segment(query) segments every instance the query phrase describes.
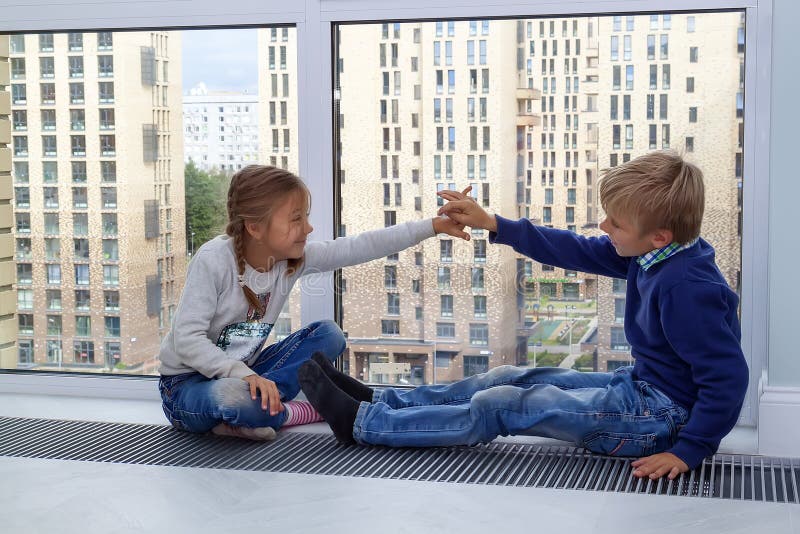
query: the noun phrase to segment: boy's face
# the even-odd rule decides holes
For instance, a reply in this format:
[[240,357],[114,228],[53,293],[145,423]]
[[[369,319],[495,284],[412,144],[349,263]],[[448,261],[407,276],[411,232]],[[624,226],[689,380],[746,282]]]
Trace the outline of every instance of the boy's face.
[[608,214],[605,220],[599,224],[600,229],[608,234],[618,254],[624,257],[633,257],[642,255],[655,249],[665,246],[671,242],[671,234],[668,241],[660,232],[653,232],[642,235],[628,217],[617,215]]

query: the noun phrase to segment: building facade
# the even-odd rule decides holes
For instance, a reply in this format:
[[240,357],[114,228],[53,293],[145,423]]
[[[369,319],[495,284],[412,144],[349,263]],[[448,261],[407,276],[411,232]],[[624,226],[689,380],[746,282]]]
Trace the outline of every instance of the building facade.
[[202,83],[183,96],[184,163],[193,162],[200,169],[206,171],[218,171],[231,174],[248,165],[257,163],[259,159],[259,129],[258,96],[244,93],[237,93],[209,91]]
[[17,362],[18,367],[90,371],[118,370],[139,373],[154,373],[160,340],[167,330],[185,278],[185,229],[181,113],[181,35],[170,32],[79,33],[16,35],[10,37],[13,206],[16,272]]

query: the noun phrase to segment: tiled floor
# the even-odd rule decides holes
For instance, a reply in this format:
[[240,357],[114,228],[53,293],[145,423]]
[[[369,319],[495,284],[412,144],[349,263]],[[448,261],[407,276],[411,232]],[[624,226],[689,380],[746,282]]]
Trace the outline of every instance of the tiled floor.
[[672,497],[662,497],[504,487],[415,482],[236,471],[158,467],[14,458],[0,458],[0,532],[17,534],[48,533],[209,532],[354,533],[447,533],[530,532],[577,534],[635,532],[639,534],[659,532],[749,534],[796,533],[800,524],[800,506]]
[[[292,533],[318,532],[331,533],[440,533],[535,532],[580,534],[634,532],[638,534],[661,532],[700,533],[800,533],[800,506],[705,499],[386,480],[239,471],[144,466],[0,457],[0,532],[4,533],[225,532],[250,531]],[[0,395],[0,415],[165,424],[157,402],[12,395]],[[316,431],[327,431],[324,425],[316,425]]]

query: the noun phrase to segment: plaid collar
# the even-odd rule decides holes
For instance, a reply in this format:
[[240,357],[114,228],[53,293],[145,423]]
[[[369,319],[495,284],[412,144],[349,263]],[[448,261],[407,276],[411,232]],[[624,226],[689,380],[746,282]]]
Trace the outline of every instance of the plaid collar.
[[684,245],[674,242],[666,246],[659,249],[656,249],[638,257],[636,261],[644,271],[676,254],[681,251],[691,247],[698,242],[699,238],[695,238],[694,240]]

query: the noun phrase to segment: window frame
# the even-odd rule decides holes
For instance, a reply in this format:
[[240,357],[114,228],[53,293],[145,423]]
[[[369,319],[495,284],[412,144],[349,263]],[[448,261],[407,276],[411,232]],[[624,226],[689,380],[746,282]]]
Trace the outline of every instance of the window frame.
[[[356,5],[345,0],[310,0],[304,3],[288,3],[272,0],[256,3],[234,1],[224,5],[208,0],[195,0],[191,13],[185,13],[185,3],[175,0],[159,0],[155,9],[143,10],[134,3],[54,5],[48,10],[21,4],[5,7],[7,15],[0,24],[0,32],[89,32],[149,28],[174,28],[177,16],[182,27],[226,26],[247,25],[294,25],[297,30],[297,63],[303,67],[297,82],[298,126],[299,174],[304,177],[315,199],[335,199],[332,176],[335,157],[333,131],[329,126],[333,121],[333,50],[336,25],[364,21],[392,21],[511,18],[534,18],[538,16],[621,15],[660,11],[665,6],[655,0],[634,0],[618,2],[568,0],[559,4],[556,13],[550,0],[500,0],[490,5],[474,0],[463,0],[457,4],[434,5],[422,0],[390,0]],[[740,421],[753,425],[757,408],[758,381],[767,363],[769,292],[754,289],[768,286],[769,231],[767,217],[769,202],[769,173],[761,172],[756,180],[755,168],[770,169],[770,137],[756,132],[769,132],[771,98],[745,98],[745,151],[742,257],[742,346],[751,366],[751,387]],[[745,36],[745,91],[750,95],[771,95],[772,21],[771,3],[748,0],[679,0],[669,5],[670,11],[744,9],[748,31]],[[0,371],[0,392],[38,391],[91,394],[110,398],[159,398],[153,383],[156,377],[82,376]],[[311,279],[301,298],[301,319],[304,323],[337,316],[332,272]],[[335,236],[335,201],[315,203],[312,218],[315,229],[311,240],[330,239]]]

